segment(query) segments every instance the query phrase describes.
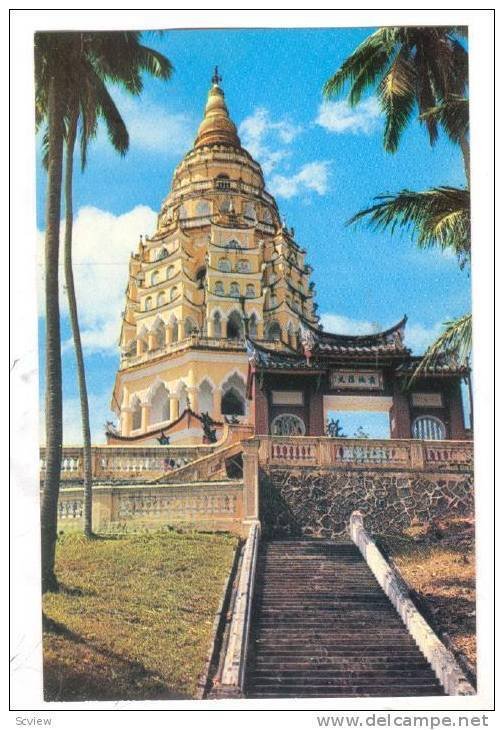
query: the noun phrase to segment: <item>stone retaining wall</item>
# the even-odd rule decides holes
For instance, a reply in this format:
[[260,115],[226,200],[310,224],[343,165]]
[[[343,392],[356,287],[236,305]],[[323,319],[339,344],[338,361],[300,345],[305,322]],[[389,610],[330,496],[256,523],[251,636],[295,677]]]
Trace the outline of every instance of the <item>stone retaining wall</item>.
[[467,515],[473,513],[473,476],[471,471],[454,473],[425,473],[407,471],[357,470],[299,467],[281,468],[271,466],[262,468],[260,476],[260,517],[266,536],[311,536],[331,539],[346,533],[350,516],[354,510],[360,510],[366,517],[366,523],[371,532],[400,532],[417,520],[424,522],[450,515]]

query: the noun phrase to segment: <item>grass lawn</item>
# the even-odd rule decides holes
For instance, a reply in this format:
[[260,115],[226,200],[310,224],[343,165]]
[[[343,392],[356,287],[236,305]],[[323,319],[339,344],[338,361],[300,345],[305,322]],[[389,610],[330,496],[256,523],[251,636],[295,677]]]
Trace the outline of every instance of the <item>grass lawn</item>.
[[476,602],[474,531],[474,521],[461,518],[455,518],[437,523],[431,526],[421,525],[411,528],[402,537],[380,536],[379,542],[412,591],[414,598],[427,619],[438,633],[445,632],[450,638],[455,652],[461,654],[475,669],[476,663]]
[[44,680],[46,700],[87,700],[192,698],[209,649],[214,619],[232,562],[237,538],[223,534],[158,532],[139,535],[107,536],[89,540],[78,534],[61,535],[57,545],[56,572],[61,584],[60,593],[44,595]]

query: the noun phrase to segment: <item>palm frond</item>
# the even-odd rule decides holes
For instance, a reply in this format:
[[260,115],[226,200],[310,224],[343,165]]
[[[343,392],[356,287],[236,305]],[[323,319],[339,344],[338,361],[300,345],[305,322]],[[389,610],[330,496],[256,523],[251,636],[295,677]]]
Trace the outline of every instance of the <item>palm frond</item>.
[[427,130],[431,144],[436,143],[440,120],[437,115],[426,113],[431,109],[445,103],[451,95],[466,96],[468,80],[468,68],[467,51],[457,38],[463,34],[463,29],[453,26],[400,27],[380,28],[363,41],[324,85],[323,92],[329,99],[340,94],[348,87],[348,102],[353,106],[359,102],[367,89],[375,88],[386,117],[384,136],[384,148],[390,152],[396,152],[401,134],[411,117],[414,107],[418,107],[421,122]]
[[423,374],[429,372],[430,369],[438,364],[452,364],[458,366],[462,365],[470,354],[472,346],[472,314],[467,314],[457,319],[448,321],[444,325],[445,329],[427,350],[418,365],[410,380],[410,383]]
[[393,234],[397,228],[403,228],[410,232],[419,247],[424,248],[437,246],[443,250],[450,249],[456,254],[462,268],[470,257],[471,244],[470,239],[470,195],[468,190],[464,188],[438,187],[419,192],[405,190],[393,195],[376,196],[377,203],[355,214],[346,224],[351,225],[366,219],[369,225],[376,230],[388,230]]
[[92,89],[98,116],[102,117],[106,125],[109,139],[116,150],[123,156],[129,148],[129,135],[125,123],[114,101],[108,91],[106,85],[98,75],[90,73],[88,79],[90,85]]
[[433,117],[444,128],[450,140],[457,144],[469,135],[469,99],[453,95],[446,101],[428,109],[420,115],[420,119],[425,120]]
[[384,146],[387,151],[396,152],[400,137],[410,118],[415,104],[415,71],[405,51],[401,51],[397,56],[379,85],[378,94],[381,107],[386,117],[384,137]]
[[323,88],[324,97],[331,98],[341,93],[347,83],[352,82],[360,76],[359,86],[362,90],[373,83],[376,78],[373,62],[377,57],[381,60],[377,65],[382,67],[387,63],[383,59],[383,54],[388,58],[394,49],[396,28],[380,28],[363,41],[350,56],[346,59],[338,70],[325,84]]
[[162,54],[151,48],[141,45],[138,48],[138,60],[140,68],[155,77],[161,79],[166,80],[171,78],[173,71],[173,67],[170,61]]

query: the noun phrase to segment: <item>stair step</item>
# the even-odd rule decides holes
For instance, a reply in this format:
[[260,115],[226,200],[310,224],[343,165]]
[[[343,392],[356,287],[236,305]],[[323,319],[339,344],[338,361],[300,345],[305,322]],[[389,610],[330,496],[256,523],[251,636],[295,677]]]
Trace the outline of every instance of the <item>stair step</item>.
[[262,543],[257,566],[253,621],[254,630],[249,656],[246,696],[251,697],[277,697],[428,696],[445,694],[429,664],[423,656],[353,543],[302,539]]

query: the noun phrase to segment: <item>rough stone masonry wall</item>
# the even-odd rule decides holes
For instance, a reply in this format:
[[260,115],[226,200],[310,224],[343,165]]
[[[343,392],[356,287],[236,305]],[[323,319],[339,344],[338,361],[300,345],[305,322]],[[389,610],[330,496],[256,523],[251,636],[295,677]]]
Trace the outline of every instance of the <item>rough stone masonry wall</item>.
[[371,532],[400,532],[418,519],[423,522],[454,515],[467,515],[473,513],[473,476],[470,472],[447,474],[410,472],[298,468],[271,468],[262,471],[260,477],[260,516],[265,536],[311,536],[331,539],[345,533],[353,510],[359,510],[366,516],[366,525]]

